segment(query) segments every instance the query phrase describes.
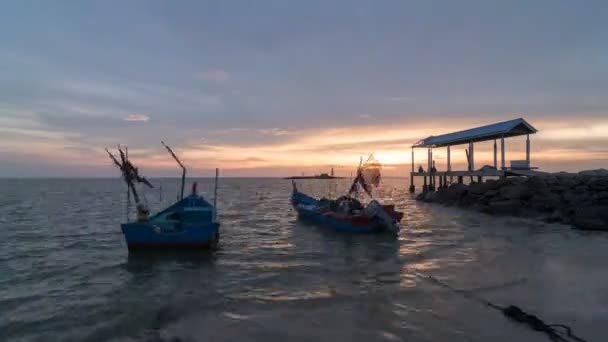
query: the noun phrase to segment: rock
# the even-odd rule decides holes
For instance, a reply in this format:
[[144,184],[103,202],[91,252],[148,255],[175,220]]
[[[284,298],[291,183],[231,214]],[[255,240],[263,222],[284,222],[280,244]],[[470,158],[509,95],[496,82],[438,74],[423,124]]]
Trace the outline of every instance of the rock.
[[517,215],[521,211],[523,206],[521,201],[517,199],[502,199],[500,200],[496,200],[490,201],[485,209],[487,213],[498,215]]
[[529,208],[539,212],[544,213],[552,212],[564,206],[562,198],[558,195],[553,193],[544,193],[540,192],[533,195],[529,200]]
[[546,181],[544,177],[531,177],[526,184],[530,190],[530,191],[535,192],[541,191],[545,192],[548,191],[548,187]]
[[590,201],[591,197],[589,193],[585,191],[582,191],[573,189],[568,191],[563,194],[563,197],[564,201],[572,205],[577,206]]
[[484,194],[487,190],[484,186],[484,183],[472,183],[468,188],[468,192],[474,194],[480,195]]
[[552,213],[545,217],[545,221],[549,223],[555,223],[564,222],[564,218],[562,213],[558,210],[554,210]]
[[455,205],[496,215],[504,215],[537,217],[548,222],[559,222],[574,225],[577,229],[594,230],[608,230],[608,177],[594,174],[586,175],[551,175],[527,178],[521,177],[514,177],[483,183],[475,183],[468,186],[461,184],[452,184],[449,188],[418,195],[416,199],[427,202],[435,202],[447,205]]
[[467,186],[463,184],[452,184],[449,188],[442,191],[441,194],[441,199],[442,203],[449,205],[453,205],[457,204],[460,200],[468,191]]
[[528,187],[524,184],[516,184],[514,185],[506,186],[501,188],[499,192],[500,196],[506,199],[518,199],[516,200],[522,199],[529,198],[529,191]]
[[599,205],[595,206],[583,206],[576,209],[573,217],[572,222],[577,229],[586,230],[601,230],[608,231],[608,205]]
[[489,190],[485,192],[484,195],[485,198],[491,198],[496,197],[499,193],[499,191],[497,190]]
[[458,204],[462,206],[469,207],[482,202],[483,195],[481,194],[476,194],[468,192],[463,196],[461,197]]
[[599,168],[601,169],[587,170],[586,170],[578,172],[578,175],[583,176],[608,176],[608,170],[607,170],[603,168]]
[[434,191],[430,191],[425,194],[424,201],[429,202],[437,202],[439,197],[439,193]]

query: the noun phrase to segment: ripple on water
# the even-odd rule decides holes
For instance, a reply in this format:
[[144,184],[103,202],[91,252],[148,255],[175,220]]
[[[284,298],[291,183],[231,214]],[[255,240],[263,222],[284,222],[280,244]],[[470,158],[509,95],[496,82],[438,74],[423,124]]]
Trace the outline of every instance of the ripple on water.
[[[126,216],[124,186],[118,179],[96,180],[0,180],[0,335],[0,339],[22,341],[52,340],[71,341],[96,340],[140,341],[181,339],[195,341],[267,341],[271,339],[297,341],[461,341],[535,341],[538,336],[520,331],[472,303],[436,287],[416,275],[414,271],[433,274],[462,289],[477,291],[501,303],[517,303],[557,321],[571,322],[587,339],[603,336],[598,327],[608,322],[605,307],[608,297],[602,287],[608,279],[603,262],[608,255],[608,238],[602,235],[586,234],[528,220],[490,217],[456,209],[417,203],[407,192],[406,179],[387,179],[378,197],[392,202],[406,213],[398,240],[387,236],[348,236],[298,222],[289,204],[290,182],[276,179],[222,179],[218,201],[223,237],[216,253],[174,254],[128,254],[119,226]],[[178,180],[163,179],[163,199],[156,190],[145,195],[152,209],[169,205],[177,188]],[[317,196],[328,195],[328,182],[302,181],[299,188]],[[212,194],[212,180],[199,179],[199,189],[206,195]],[[348,180],[337,181],[338,193],[349,188]]]

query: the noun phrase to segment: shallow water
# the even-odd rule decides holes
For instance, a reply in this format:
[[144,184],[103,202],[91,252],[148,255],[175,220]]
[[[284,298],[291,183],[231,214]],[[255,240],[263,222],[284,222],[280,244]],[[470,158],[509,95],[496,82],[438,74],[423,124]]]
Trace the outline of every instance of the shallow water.
[[[214,253],[155,255],[128,255],[119,225],[126,217],[126,191],[119,179],[39,180],[2,180],[0,185],[0,341],[247,341],[312,341],[544,341],[547,337],[507,321],[500,313],[448,291],[413,273],[414,269],[437,277],[450,284],[503,305],[516,304],[550,322],[564,322],[590,341],[605,341],[608,317],[608,234],[587,233],[519,218],[496,218],[457,209],[416,203],[408,193],[406,179],[386,179],[380,197],[405,211],[404,228],[398,239],[387,236],[353,236],[338,234],[298,222],[289,205],[290,181],[272,179],[221,179],[218,204],[222,224],[220,250]],[[159,191],[147,191],[146,198],[153,210],[169,204],[177,193],[177,180],[153,180],[163,186],[162,206]],[[330,181],[300,181],[301,190],[326,197]],[[199,179],[199,189],[210,193],[213,181]],[[346,189],[348,179],[337,183],[339,191]]]

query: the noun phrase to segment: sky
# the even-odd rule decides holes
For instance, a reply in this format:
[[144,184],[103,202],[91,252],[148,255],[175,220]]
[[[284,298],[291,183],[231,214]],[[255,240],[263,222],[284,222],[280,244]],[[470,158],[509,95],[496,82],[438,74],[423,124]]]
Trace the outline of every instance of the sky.
[[[373,151],[389,176],[407,176],[411,161],[411,144],[425,137],[523,116],[540,131],[532,137],[532,165],[550,171],[608,168],[608,1],[517,0],[509,1],[359,0],[261,1],[38,1],[3,1],[0,17],[0,177],[109,177],[118,176],[103,148],[128,145],[131,159],[148,176],[179,176],[177,167],[160,143],[161,139],[173,147],[195,176],[209,176],[217,166],[224,176],[281,176],[328,172],[332,166],[337,174],[347,175],[357,166],[360,157]],[[525,158],[525,137],[506,140],[507,160]],[[490,164],[492,142],[476,146],[476,165]],[[464,164],[464,146],[455,146],[452,151],[455,166]],[[445,162],[445,150],[435,150],[439,170]],[[426,153],[419,151],[415,163],[426,165]]]

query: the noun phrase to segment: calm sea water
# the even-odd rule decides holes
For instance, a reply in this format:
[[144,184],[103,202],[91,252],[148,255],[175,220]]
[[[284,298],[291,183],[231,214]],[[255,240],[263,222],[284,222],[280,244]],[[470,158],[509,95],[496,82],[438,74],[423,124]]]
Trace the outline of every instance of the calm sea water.
[[[494,218],[466,211],[416,203],[407,192],[407,179],[387,179],[379,196],[405,212],[404,229],[397,240],[388,236],[353,236],[336,234],[298,222],[289,204],[290,181],[274,179],[221,179],[219,205],[222,228],[221,249],[214,253],[155,255],[129,255],[119,227],[126,215],[126,189],[119,179],[75,180],[4,180],[0,180],[0,341],[334,341],[544,341],[544,336],[507,321],[502,315],[414,275],[412,269],[431,274],[455,286],[501,304],[515,304],[552,322],[565,322],[590,341],[605,341],[608,334],[608,234],[576,232],[566,227],[515,218]],[[148,191],[145,197],[154,211],[176,199],[177,180],[162,180],[163,190],[162,206],[159,191]],[[328,194],[328,181],[302,181],[300,188],[320,196]],[[198,188],[211,194],[212,180],[201,179]],[[337,182],[338,192],[346,189],[348,180]]]

